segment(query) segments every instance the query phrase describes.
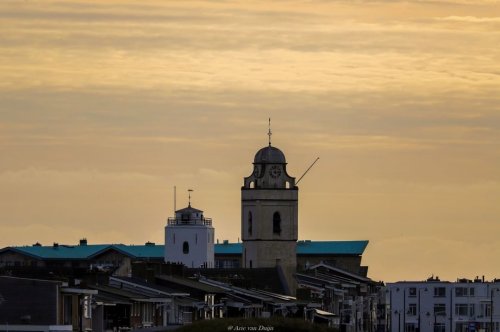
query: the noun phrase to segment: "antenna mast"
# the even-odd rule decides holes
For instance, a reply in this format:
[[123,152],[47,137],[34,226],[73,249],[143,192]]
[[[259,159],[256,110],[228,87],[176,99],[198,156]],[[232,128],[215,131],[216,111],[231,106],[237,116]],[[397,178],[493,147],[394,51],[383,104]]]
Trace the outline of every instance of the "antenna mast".
[[271,138],[272,134],[271,127],[271,118],[269,118],[269,128],[268,132],[269,140],[269,146],[271,146]]
[[296,186],[300,181],[308,172],[320,158],[318,156],[315,161],[311,164],[303,174],[297,181],[295,184]]
[[175,217],[176,207],[176,187],[174,184],[174,214],[173,214]]

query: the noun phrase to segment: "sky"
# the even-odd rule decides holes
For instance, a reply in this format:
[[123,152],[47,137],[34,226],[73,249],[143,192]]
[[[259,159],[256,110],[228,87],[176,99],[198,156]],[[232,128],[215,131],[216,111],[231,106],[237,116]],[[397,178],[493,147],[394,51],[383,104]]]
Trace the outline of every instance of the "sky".
[[362,260],[373,280],[423,280],[432,275],[448,280],[486,275],[486,279],[500,278],[500,41],[500,0],[372,1],[368,0],[250,1],[157,1],[1,0],[0,7],[0,246],[62,243],[75,244],[83,237],[91,243],[163,243],[165,220],[173,215],[173,186],[177,187],[177,209],[187,205],[187,189],[193,189],[192,204],[213,219],[218,240],[239,241],[241,212],[240,191],[244,177],[251,175],[254,154],[267,144],[268,117],[272,117],[272,143],[286,154],[288,174],[298,178],[317,157],[321,158],[299,184],[299,238],[313,240],[370,240]]

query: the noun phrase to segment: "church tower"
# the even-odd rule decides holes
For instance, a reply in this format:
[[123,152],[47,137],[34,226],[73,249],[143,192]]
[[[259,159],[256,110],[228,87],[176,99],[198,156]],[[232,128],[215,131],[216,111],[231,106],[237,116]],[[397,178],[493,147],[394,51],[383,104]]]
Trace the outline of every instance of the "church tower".
[[284,274],[287,281],[290,293],[294,293],[294,283],[293,274],[296,270],[296,243],[298,236],[298,188],[295,184],[295,178],[288,175],[286,168],[286,159],[282,151],[271,145],[271,131],[269,128],[269,145],[261,149],[256,153],[253,164],[253,173],[244,179],[244,184],[241,190],[242,196],[241,236],[243,243],[243,266],[247,268],[280,267]]

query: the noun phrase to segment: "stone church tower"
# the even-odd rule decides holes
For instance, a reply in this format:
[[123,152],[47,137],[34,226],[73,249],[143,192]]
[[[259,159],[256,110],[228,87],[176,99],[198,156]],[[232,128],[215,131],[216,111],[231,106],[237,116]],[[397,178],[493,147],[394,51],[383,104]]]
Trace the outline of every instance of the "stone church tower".
[[298,236],[298,188],[295,184],[295,178],[288,175],[286,169],[286,162],[285,155],[278,148],[271,146],[271,132],[269,129],[269,145],[259,150],[255,155],[253,173],[248,177],[244,178],[244,184],[242,188],[242,201],[241,236],[243,243],[243,266],[247,268],[280,267],[288,283],[289,293],[294,293],[295,285],[293,274],[296,270],[296,244]]

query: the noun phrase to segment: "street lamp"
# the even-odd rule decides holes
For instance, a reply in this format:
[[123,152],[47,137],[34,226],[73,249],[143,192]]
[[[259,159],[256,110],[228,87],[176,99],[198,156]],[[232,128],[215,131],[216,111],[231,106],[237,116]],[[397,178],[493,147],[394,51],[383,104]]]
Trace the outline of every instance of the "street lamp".
[[[392,318],[390,314],[392,310],[392,289],[386,289],[386,310],[385,314],[386,318],[386,332],[392,331],[391,330],[391,328]],[[389,299],[387,302],[387,293],[389,293]],[[387,304],[388,302],[388,306]]]
[[421,330],[421,291],[423,290],[427,292],[427,288],[419,288],[418,295],[418,331],[420,332]]
[[493,292],[496,291],[498,292],[500,289],[498,288],[492,288],[490,291],[490,331],[492,332],[493,330],[493,308],[494,310],[493,303]]
[[398,315],[398,332],[401,332],[401,321],[400,314],[401,316],[401,311],[395,310],[394,313],[396,315]]

